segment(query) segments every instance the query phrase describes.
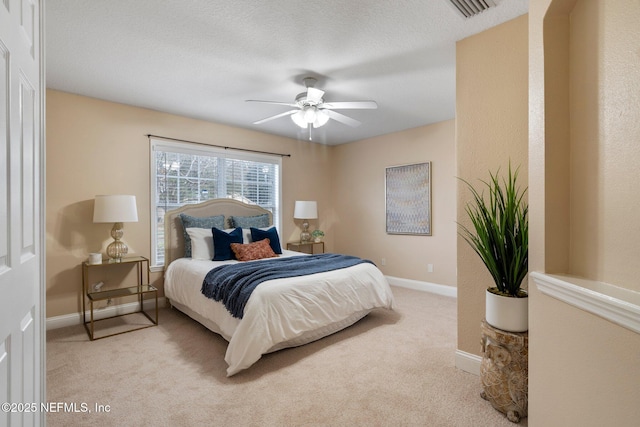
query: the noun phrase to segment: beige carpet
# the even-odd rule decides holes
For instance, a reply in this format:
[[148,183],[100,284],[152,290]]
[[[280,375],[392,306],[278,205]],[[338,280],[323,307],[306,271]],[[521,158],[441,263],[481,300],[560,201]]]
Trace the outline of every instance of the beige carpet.
[[[161,309],[159,326],[90,342],[83,327],[77,326],[49,331],[47,339],[47,402],[76,403],[79,412],[50,413],[47,417],[48,426],[325,426],[514,426],[478,396],[481,390],[479,378],[455,368],[454,357],[456,346],[456,299],[395,287],[396,311],[377,310],[348,329],[307,345],[266,355],[252,367],[230,378],[226,378],[224,356],[227,342],[176,310]],[[96,412],[96,405],[102,405],[103,412]],[[519,425],[528,425],[525,418]]]

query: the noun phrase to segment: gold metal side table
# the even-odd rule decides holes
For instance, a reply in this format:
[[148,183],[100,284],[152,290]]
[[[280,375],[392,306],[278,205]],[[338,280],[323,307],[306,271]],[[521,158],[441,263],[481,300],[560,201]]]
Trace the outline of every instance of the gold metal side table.
[[[150,280],[149,267],[149,260],[141,256],[123,258],[120,262],[109,262],[109,260],[105,260],[100,264],[91,264],[85,261],[82,265],[83,276],[82,279],[82,304],[83,322],[91,341],[158,325],[158,301],[157,288],[149,284]],[[99,290],[89,289],[89,273],[99,269],[105,270],[113,267],[127,265],[135,266],[137,270],[137,285],[105,290]],[[101,321],[124,316],[138,312],[142,313],[151,323],[126,330],[98,337],[95,337],[95,324]],[[99,319],[95,319],[94,312],[94,303],[100,301],[109,300],[115,298],[125,297],[137,295],[140,307],[138,311],[115,315]],[[145,296],[150,296],[155,299],[155,316],[153,317],[144,311],[144,306]],[[89,302],[90,317],[87,321],[86,301]]]

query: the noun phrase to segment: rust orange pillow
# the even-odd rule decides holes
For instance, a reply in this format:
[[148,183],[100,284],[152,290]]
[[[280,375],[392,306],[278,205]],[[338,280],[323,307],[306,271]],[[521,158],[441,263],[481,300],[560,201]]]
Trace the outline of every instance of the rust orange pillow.
[[248,261],[268,258],[277,257],[276,253],[273,250],[270,245],[270,241],[268,238],[259,241],[247,244],[231,243],[231,249],[239,261]]

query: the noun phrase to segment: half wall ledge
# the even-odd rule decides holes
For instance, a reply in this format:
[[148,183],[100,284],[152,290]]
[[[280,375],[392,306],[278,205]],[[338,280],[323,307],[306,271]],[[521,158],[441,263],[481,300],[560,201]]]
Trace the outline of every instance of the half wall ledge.
[[547,274],[531,271],[530,275],[539,290],[544,294],[606,319],[614,323],[640,334],[640,292],[630,290],[606,283],[565,275]]

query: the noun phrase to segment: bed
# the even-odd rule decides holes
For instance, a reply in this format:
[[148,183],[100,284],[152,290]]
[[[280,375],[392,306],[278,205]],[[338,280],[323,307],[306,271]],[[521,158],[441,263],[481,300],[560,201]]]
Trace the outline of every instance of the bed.
[[[230,199],[215,199],[203,203],[187,205],[167,213],[165,217],[165,272],[164,291],[172,306],[226,339],[229,344],[224,358],[228,365],[227,376],[231,376],[251,366],[265,354],[285,348],[299,346],[322,338],[352,325],[376,308],[393,309],[393,294],[382,272],[371,263],[361,263],[345,268],[303,276],[273,279],[258,285],[247,301],[242,318],[234,317],[222,302],[205,297],[201,291],[205,277],[214,268],[221,265],[255,263],[265,263],[267,258],[243,262],[235,260],[210,261],[201,253],[202,243],[194,232],[206,233],[207,223],[197,230],[189,223],[190,239],[186,236],[182,218],[209,219],[224,216],[224,226],[228,230],[234,229],[231,218],[237,223],[255,218],[267,219],[270,227],[273,223],[271,213],[263,208]],[[283,249],[278,258],[304,257],[308,255]],[[246,228],[242,227],[244,244],[252,241]],[[193,257],[185,257],[185,245],[194,247]],[[251,264],[252,267],[267,264]]]

